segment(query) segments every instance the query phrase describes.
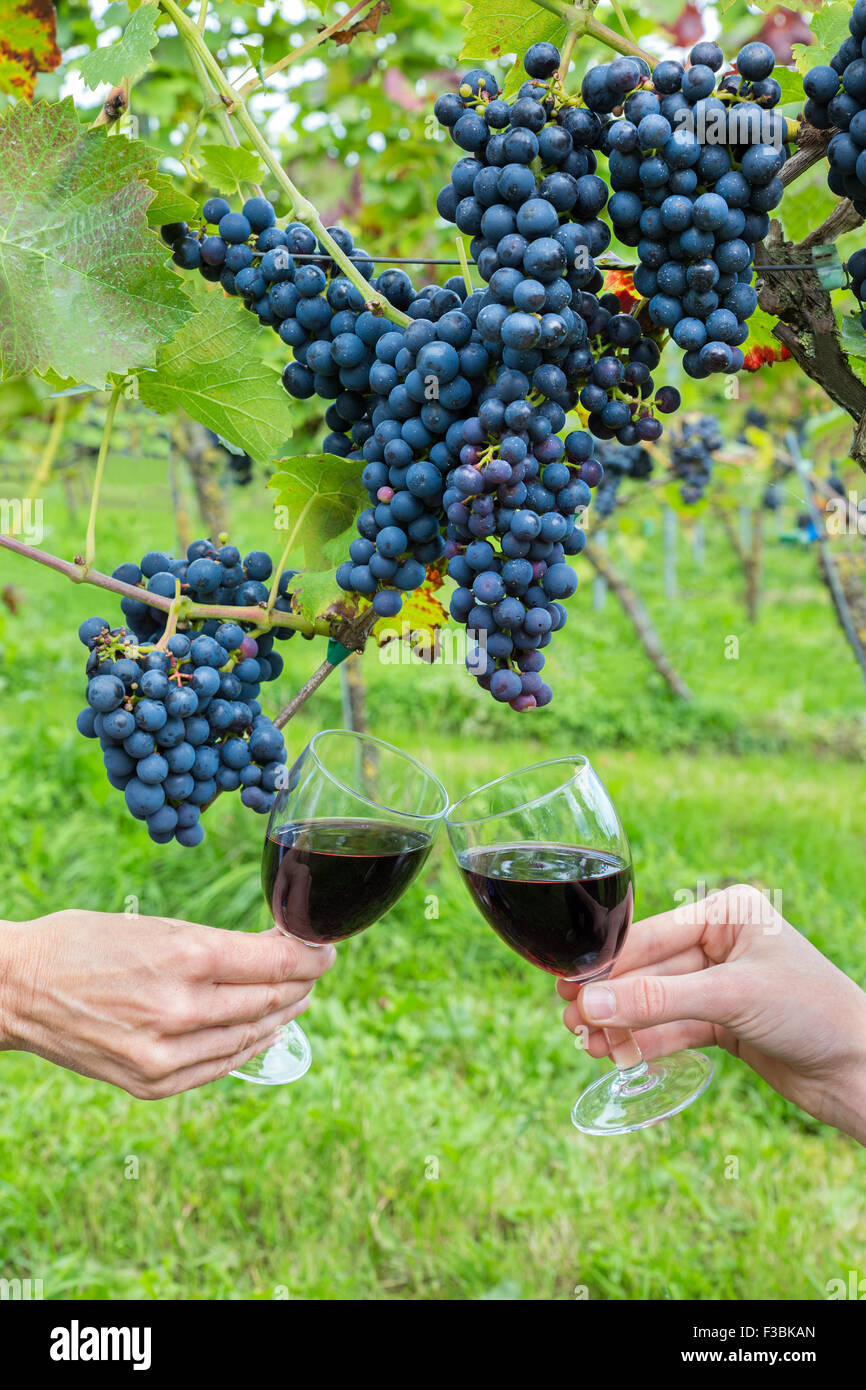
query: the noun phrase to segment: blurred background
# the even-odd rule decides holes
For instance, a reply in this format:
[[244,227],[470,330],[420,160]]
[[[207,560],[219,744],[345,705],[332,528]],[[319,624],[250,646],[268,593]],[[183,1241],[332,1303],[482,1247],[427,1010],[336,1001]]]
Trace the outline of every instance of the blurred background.
[[[0,1274],[44,1279],[45,1298],[814,1299],[864,1260],[863,1151],[779,1098],[744,1066],[723,1054],[711,1089],[688,1111],[656,1129],[608,1142],[575,1134],[568,1110],[598,1070],[563,1029],[552,980],[513,957],[474,911],[441,843],[423,875],[386,919],[345,945],[305,1019],[315,1064],[301,1084],[268,1092],[233,1080],[150,1106],[19,1053],[0,1061]],[[453,795],[536,758],[586,752],[611,790],[633,845],[639,916],[743,879],[777,896],[782,913],[862,985],[866,976],[862,906],[866,732],[866,522],[860,471],[847,457],[851,422],[765,337],[736,386],[688,380],[671,359],[665,379],[682,389],[685,405],[658,445],[613,456],[591,514],[568,624],[547,651],[554,703],[524,716],[494,704],[455,661],[430,662],[397,641],[346,662],[285,729],[290,756],[319,728],[352,725],[398,743],[435,770]],[[176,916],[243,931],[269,925],[258,878],[263,822],[229,796],[215,802],[199,850],[154,846],[106,781],[98,749],[74,731],[84,692],[84,654],[75,630],[92,613],[120,620],[116,602],[0,551],[1,917],[22,920],[69,906]],[[383,255],[454,256],[453,230],[430,213],[454,156],[430,117],[436,94],[456,86],[464,5],[390,0],[369,30],[292,68],[251,105],[295,180],[331,223],[344,222],[367,249]],[[242,550],[273,547],[268,463],[233,454],[193,422],[121,402],[98,515],[96,564],[102,570],[224,530]],[[0,386],[0,493],[42,502],[43,549],[68,558],[82,551],[106,395],[52,396],[46,383],[24,377]],[[680,0],[654,0],[624,14],[645,47],[679,56],[703,35],[718,38],[730,56],[751,37],[770,41],[781,64],[811,35],[796,11],[681,7]],[[140,135],[164,152],[163,166],[195,197],[214,191],[186,149],[201,108],[195,76],[170,38],[132,94]],[[215,46],[237,77],[264,33],[264,64],[314,37],[322,12],[296,3],[253,8],[213,4]],[[37,96],[70,95],[95,116],[108,88],[87,89],[75,64],[128,20],[125,4],[62,7],[63,68],[38,80]],[[797,240],[834,206],[821,164],[785,196],[782,225]],[[280,646],[287,666],[265,709],[273,715],[321,662],[322,643],[298,637]],[[283,453],[313,453],[324,430],[320,405],[293,402],[294,432]],[[281,343],[264,333],[261,350],[281,367]],[[433,266],[412,278],[444,281],[454,270]],[[602,51],[580,41],[579,70]],[[855,232],[838,246],[843,261],[859,242]]]

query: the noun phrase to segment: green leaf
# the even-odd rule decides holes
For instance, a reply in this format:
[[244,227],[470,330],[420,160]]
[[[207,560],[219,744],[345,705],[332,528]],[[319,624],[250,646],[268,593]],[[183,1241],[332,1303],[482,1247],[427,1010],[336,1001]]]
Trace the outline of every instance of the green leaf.
[[40,0],[7,0],[3,7],[0,37],[0,91],[28,99],[32,97],[37,73],[54,70],[60,63],[63,57],[56,41],[56,17],[53,4]]
[[[561,19],[540,7],[527,4],[525,0],[478,0],[469,10],[463,21],[466,36],[459,60],[482,62],[502,58],[506,55],[522,55],[533,42],[548,41],[560,47],[567,33],[567,26]],[[521,63],[517,62],[512,68],[505,85],[506,96],[518,88],[525,77]]]
[[794,44],[792,49],[797,70],[803,75],[817,65],[828,65],[843,41],[849,37],[849,22],[851,15],[851,6],[843,3],[834,3],[822,7],[812,18],[810,28],[816,40],[810,45]]
[[19,102],[0,116],[0,375],[9,376],[32,370],[43,376],[51,368],[61,377],[103,385],[110,374],[151,366],[158,345],[172,337],[194,311],[179,279],[165,264],[166,254],[148,229],[146,212],[155,194],[145,181],[156,174],[154,154],[138,142],[80,129],[71,98],[59,104]]
[[259,323],[235,301],[217,293],[209,295],[206,304],[159,353],[156,370],[139,377],[140,399],[161,414],[181,409],[255,459],[269,461],[291,428],[291,409],[277,373],[261,361]]
[[176,188],[169,176],[158,173],[148,179],[149,186],[155,190],[156,197],[147,209],[147,219],[150,227],[159,227],[168,223],[183,221],[189,222],[199,214],[199,205],[196,200]]
[[819,166],[818,178],[797,181],[786,189],[781,207],[781,217],[786,238],[794,242],[799,242],[816,227],[820,225],[836,205],[838,200],[827,186],[823,168]]
[[794,103],[802,105],[805,98],[803,88],[802,73],[792,68],[777,65],[774,69],[772,75],[779,84],[782,90],[778,105],[783,106]]
[[272,477],[267,486],[277,491],[276,507],[286,509],[285,525],[280,528],[295,533],[295,543],[304,556],[306,565],[313,570],[326,570],[333,562],[328,543],[342,536],[368,501],[366,490],[361,483],[357,462],[325,453],[282,460],[283,468]]
[[92,91],[103,83],[118,84],[125,79],[136,79],[150,66],[150,54],[157,42],[156,27],[159,15],[159,5],[149,0],[133,13],[119,40],[114,44],[96,49],[77,62],[81,78]]
[[866,379],[866,331],[860,321],[860,316],[855,314],[843,316],[841,324],[841,343],[852,369],[861,381]]
[[743,352],[747,355],[751,348],[772,346],[777,352],[780,348],[780,342],[774,335],[773,330],[779,321],[767,314],[759,305],[748,320],[749,336],[742,348]]
[[324,571],[306,570],[299,572],[292,584],[292,590],[303,617],[314,618],[326,615],[328,609],[337,602],[347,603],[349,597],[338,587],[336,579],[336,567]]
[[201,146],[200,161],[202,176],[210,186],[221,189],[236,188],[241,182],[260,183],[263,176],[263,169],[258,155],[244,148],[217,144]]

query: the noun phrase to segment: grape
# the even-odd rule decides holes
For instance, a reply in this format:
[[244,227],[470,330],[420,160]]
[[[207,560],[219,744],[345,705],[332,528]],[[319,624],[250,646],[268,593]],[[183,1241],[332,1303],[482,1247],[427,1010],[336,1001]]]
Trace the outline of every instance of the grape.
[[[284,740],[253,698],[263,681],[276,679],[282,669],[282,660],[272,649],[275,636],[293,635],[291,629],[262,634],[257,640],[246,634],[243,623],[193,620],[186,632],[175,632],[158,648],[146,644],[164,633],[166,614],[143,603],[139,637],[98,618],[84,620],[78,634],[88,650],[88,707],[78,716],[77,727],[84,737],[101,739],[108,781],[124,791],[130,813],[146,822],[152,839],[161,845],[174,838],[188,847],[201,842],[200,809],[220,792],[241,786],[239,768],[269,766],[270,789],[258,809],[269,811],[273,790],[286,755]],[[243,561],[236,547],[193,541],[184,560],[173,560],[161,551],[148,552],[139,565],[120,566],[125,578],[157,591],[162,577],[179,578],[182,592],[198,602],[218,594],[221,603],[242,607],[269,594],[259,578],[270,578],[272,563],[265,551],[252,551]],[[292,611],[291,570],[279,576],[276,611]],[[216,780],[222,768],[230,775]]]

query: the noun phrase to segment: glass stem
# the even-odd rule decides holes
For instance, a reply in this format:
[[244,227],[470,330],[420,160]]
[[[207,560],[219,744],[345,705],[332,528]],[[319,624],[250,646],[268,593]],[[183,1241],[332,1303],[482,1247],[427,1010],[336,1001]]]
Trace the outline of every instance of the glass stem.
[[603,1030],[609,1047],[612,1060],[621,1073],[627,1072],[630,1080],[645,1074],[648,1068],[633,1034],[630,1029],[615,1028]]

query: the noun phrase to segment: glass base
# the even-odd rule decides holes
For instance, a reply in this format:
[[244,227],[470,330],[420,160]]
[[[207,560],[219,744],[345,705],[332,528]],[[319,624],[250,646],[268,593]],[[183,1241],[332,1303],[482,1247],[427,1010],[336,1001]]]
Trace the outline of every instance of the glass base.
[[608,1073],[592,1085],[578,1098],[571,1112],[572,1123],[581,1132],[592,1135],[614,1135],[627,1133],[653,1125],[680,1112],[700,1096],[709,1084],[713,1074],[713,1064],[705,1054],[690,1049],[648,1063],[644,1062],[625,1070]]
[[290,1022],[282,1029],[280,1040],[271,1048],[249,1060],[240,1068],[232,1071],[230,1075],[246,1081],[262,1085],[282,1085],[296,1081],[305,1075],[311,1065],[312,1054],[309,1042],[302,1029],[294,1022]]

